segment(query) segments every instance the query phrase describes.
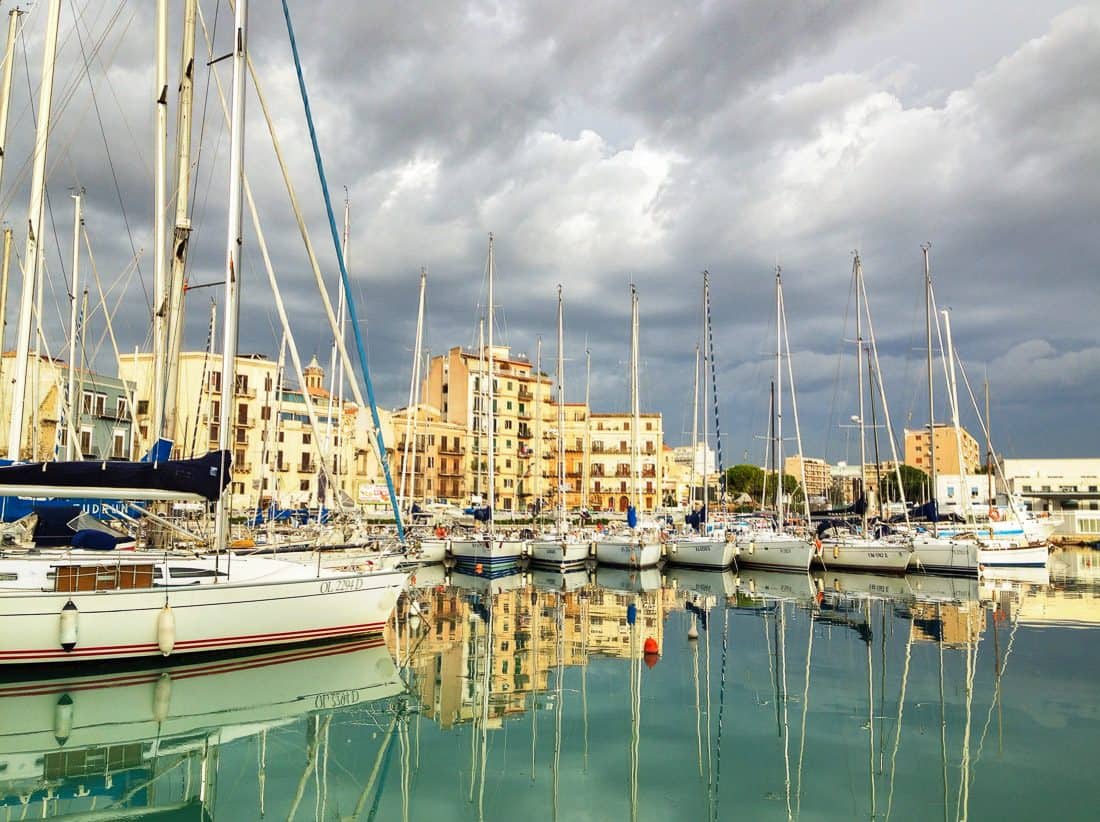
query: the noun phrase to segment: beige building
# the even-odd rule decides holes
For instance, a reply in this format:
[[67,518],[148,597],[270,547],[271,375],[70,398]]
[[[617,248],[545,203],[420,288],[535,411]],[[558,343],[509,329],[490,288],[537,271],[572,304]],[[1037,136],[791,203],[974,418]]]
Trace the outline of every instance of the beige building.
[[[325,387],[324,371],[314,358],[304,370],[305,387],[292,386],[284,375],[281,381],[277,363],[258,353],[237,357],[230,441],[233,454],[233,475],[230,504],[233,511],[244,512],[270,504],[292,507],[376,502],[381,492],[384,504],[384,481],[375,452],[369,417],[352,402],[340,403]],[[179,388],[174,404],[177,422],[174,453],[176,457],[198,456],[218,447],[222,376],[220,357],[202,352],[186,352],[180,355]],[[122,356],[119,375],[136,383],[136,419],[143,440],[148,443],[152,355],[142,353]],[[388,450],[393,440],[388,413],[383,420],[383,431]],[[318,425],[316,430],[310,418],[311,408]],[[323,471],[321,464],[322,453],[327,463]]]
[[831,467],[822,459],[797,456],[787,457],[784,462],[784,473],[801,481],[803,470],[805,474],[805,489],[806,495],[811,501],[816,497],[823,498],[827,497],[832,482]]
[[[973,474],[982,463],[981,453],[977,441],[964,429],[960,428],[958,440],[953,426],[938,424],[934,427],[936,466],[937,473],[950,474]],[[931,474],[931,448],[928,428],[915,430],[905,429],[905,464]],[[960,440],[962,445],[961,460],[959,445]]]
[[[538,501],[545,509],[558,504],[557,406],[552,380],[544,373],[539,375],[530,360],[512,354],[507,346],[494,346],[492,359],[494,368],[495,496],[498,511],[527,513]],[[630,414],[594,414],[583,402],[565,404],[565,491],[567,508],[576,508],[586,504],[594,510],[625,511],[632,492]],[[458,346],[431,359],[422,392],[424,403],[439,410],[440,421],[467,429],[465,486],[470,496],[484,500],[487,495],[487,424],[483,412],[489,358]],[[660,414],[643,414],[641,420],[638,489],[641,509],[651,511],[661,504],[662,450],[663,438]]]
[[413,409],[403,408],[393,413],[392,418],[395,446],[390,452],[391,475],[399,498],[415,501],[443,501],[454,504],[464,504],[470,498],[466,482],[467,466],[467,432],[464,426],[444,421],[440,411],[433,406],[422,404]]

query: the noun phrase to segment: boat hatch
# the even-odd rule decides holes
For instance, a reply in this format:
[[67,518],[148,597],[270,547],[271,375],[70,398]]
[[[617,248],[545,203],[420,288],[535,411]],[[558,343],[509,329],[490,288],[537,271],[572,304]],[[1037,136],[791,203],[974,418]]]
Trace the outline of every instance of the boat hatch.
[[[223,571],[216,571],[209,568],[197,567],[180,567],[170,566],[168,570],[171,578],[204,578],[227,577],[227,573]],[[159,567],[154,570],[154,576],[159,579],[163,576]]]
[[57,566],[54,570],[54,591],[61,592],[104,591],[108,590],[152,588],[154,573],[154,564],[149,564],[105,565],[77,565]]

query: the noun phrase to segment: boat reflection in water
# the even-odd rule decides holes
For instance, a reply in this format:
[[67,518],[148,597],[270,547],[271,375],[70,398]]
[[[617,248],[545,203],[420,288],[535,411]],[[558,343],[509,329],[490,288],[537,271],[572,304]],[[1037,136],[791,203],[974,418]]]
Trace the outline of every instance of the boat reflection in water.
[[[407,807],[397,805],[400,792],[382,792],[378,818],[491,819],[615,819],[722,818],[735,812],[750,818],[974,818],[1035,816],[1053,805],[1066,817],[1087,815],[1091,806],[1087,775],[1077,776],[1067,751],[1087,749],[1100,714],[1091,695],[1087,660],[1100,653],[1100,632],[1078,630],[1100,624],[1100,583],[1090,554],[1054,553],[1049,577],[983,576],[979,579],[743,569],[735,571],[597,569],[594,576],[540,572],[490,580],[453,574],[412,590],[399,609],[389,639],[409,663],[410,698],[419,704]],[[1016,762],[1038,755],[1073,785],[1055,793],[1021,775]],[[1011,777],[1023,786],[1010,797],[1000,787]]]
[[[328,732],[335,714],[390,710],[389,701],[403,693],[404,686],[382,637],[375,638],[168,668],[37,680],[9,678],[0,685],[0,803],[14,819],[33,809],[33,818],[78,817],[85,819],[149,818],[206,819],[224,811],[229,818],[258,818],[266,805],[279,815],[303,801],[301,793],[265,779],[271,751],[291,745],[315,772],[319,757],[328,755]],[[239,759],[245,747],[255,790],[243,795],[217,796],[219,760]],[[270,763],[284,773],[284,762]]]

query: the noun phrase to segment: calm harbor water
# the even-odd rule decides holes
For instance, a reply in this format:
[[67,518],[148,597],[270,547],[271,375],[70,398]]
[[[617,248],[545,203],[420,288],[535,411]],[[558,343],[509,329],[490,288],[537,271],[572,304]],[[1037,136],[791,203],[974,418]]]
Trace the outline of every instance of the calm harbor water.
[[[1100,552],[1055,551],[1047,571],[971,581],[928,576],[806,575],[750,571],[715,574],[674,569],[636,574],[599,568],[595,575],[531,573],[487,580],[423,568],[386,638],[157,671],[0,683],[0,820],[49,818],[81,813],[87,818],[189,819],[469,820],[878,819],[1096,818],[1092,771],[1100,743]],[[661,655],[643,653],[652,639]]]

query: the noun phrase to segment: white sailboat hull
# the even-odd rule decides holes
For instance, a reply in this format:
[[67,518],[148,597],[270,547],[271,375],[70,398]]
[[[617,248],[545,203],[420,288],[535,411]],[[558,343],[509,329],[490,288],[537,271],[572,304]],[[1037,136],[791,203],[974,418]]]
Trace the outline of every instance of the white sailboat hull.
[[761,535],[739,538],[737,561],[738,566],[808,571],[815,549],[813,545],[805,540],[783,534],[765,535]]
[[[294,579],[199,584],[101,591],[8,590],[0,592],[0,622],[5,626],[0,648],[0,664],[75,663],[85,661],[128,660],[200,653],[227,653],[382,632],[407,577],[403,572],[386,571],[366,574],[325,574]],[[62,648],[62,612],[70,602],[75,608],[75,618],[70,608],[65,625],[73,629],[68,638],[75,641],[70,651]],[[167,619],[161,614],[167,604],[171,610],[170,642],[166,634]]]
[[484,536],[472,538],[451,538],[449,545],[450,553],[458,565],[470,568],[481,564],[484,569],[490,571],[507,569],[518,564],[527,551],[527,542],[523,540]]
[[922,570],[935,573],[976,574],[978,566],[978,545],[972,540],[959,541],[941,537],[919,536],[913,540],[912,568],[916,570]]
[[667,578],[675,585],[678,590],[705,597],[728,597],[736,594],[738,581],[736,575],[731,571],[719,569],[689,568],[681,566],[667,569]]
[[737,544],[731,540],[703,536],[672,540],[668,547],[668,562],[673,565],[712,569],[726,569],[733,563],[737,553]]
[[416,562],[424,564],[442,563],[444,560],[449,549],[449,540],[445,538],[433,538],[420,539],[417,553],[412,557]]
[[977,562],[983,569],[1003,567],[1008,568],[1016,567],[1025,568],[1046,568],[1049,552],[1046,544],[1037,546],[1007,547],[979,547],[977,551]]
[[535,540],[530,543],[531,563],[542,567],[559,568],[565,569],[583,566],[589,557],[591,549],[591,543],[586,541],[565,540],[547,540]]
[[597,560],[601,564],[632,568],[649,568],[657,565],[661,557],[662,544],[657,540],[637,537],[608,537],[594,542],[594,549]]
[[830,540],[824,542],[822,551],[817,557],[817,562],[827,570],[838,569],[903,573],[910,563],[913,551],[909,545],[876,541],[854,540]]
[[738,592],[750,597],[764,597],[798,602],[805,605],[812,603],[816,592],[810,577],[805,569],[789,570],[770,570],[763,568],[751,568],[739,572],[737,579]]

